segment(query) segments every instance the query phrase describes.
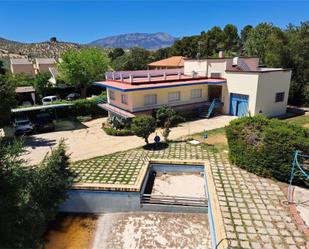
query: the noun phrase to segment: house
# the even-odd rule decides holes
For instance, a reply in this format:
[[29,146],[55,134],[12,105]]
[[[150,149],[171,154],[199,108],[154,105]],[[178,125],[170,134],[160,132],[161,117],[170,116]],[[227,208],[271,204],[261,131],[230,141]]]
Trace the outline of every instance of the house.
[[149,64],[148,63],[148,68],[151,69],[166,69],[183,68],[184,66],[184,61],[185,57],[181,56],[173,56],[162,60],[156,61]]
[[185,59],[183,69],[174,69],[134,71],[110,72],[106,73],[106,81],[95,84],[107,88],[107,103],[102,103],[98,106],[107,110],[110,116],[113,115],[120,116],[124,118],[131,118],[142,113],[152,113],[153,110],[165,105],[170,106],[176,110],[182,112],[189,112],[208,117],[210,117],[214,109],[219,113],[240,116],[262,114],[270,117],[282,115],[286,112],[286,108],[290,84],[291,74],[291,70],[279,68],[267,68],[259,67],[259,58],[243,58],[239,57],[231,58],[212,58],[200,60]]
[[50,73],[50,68],[55,68],[56,66],[56,60],[53,58],[36,58],[35,61],[35,65],[36,73],[39,73],[46,72]]
[[28,103],[32,105],[35,104],[36,104],[36,100],[35,89],[31,86],[24,86],[20,87],[17,87],[15,88],[15,92],[17,96],[18,104],[21,105]]
[[23,73],[31,75],[34,75],[35,73],[35,71],[32,62],[25,58],[11,58],[10,61],[10,68],[12,73],[15,74],[19,73]]

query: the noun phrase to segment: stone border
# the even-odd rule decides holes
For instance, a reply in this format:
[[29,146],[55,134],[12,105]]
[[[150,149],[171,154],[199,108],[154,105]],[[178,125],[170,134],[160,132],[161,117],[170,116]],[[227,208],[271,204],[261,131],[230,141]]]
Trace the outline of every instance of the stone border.
[[217,243],[219,243],[219,246],[218,244],[213,248],[223,249],[227,248],[228,244],[226,239],[227,237],[224,224],[223,222],[223,218],[217,194],[215,183],[213,178],[212,169],[210,163],[208,163],[204,162],[204,168],[205,174],[207,178],[207,186],[210,198],[209,199],[211,207],[211,211],[213,220],[217,222],[214,222],[214,229],[216,233],[217,237]]
[[[289,209],[295,222],[297,225],[301,230],[304,234],[305,236],[308,240],[306,244],[306,247],[309,248],[309,229],[303,220],[298,211],[295,203],[293,202],[285,205],[289,208]],[[282,190],[285,193],[286,197],[288,193],[288,189],[286,186],[282,186],[282,185],[280,186]],[[293,186],[294,188],[296,187],[294,186]]]

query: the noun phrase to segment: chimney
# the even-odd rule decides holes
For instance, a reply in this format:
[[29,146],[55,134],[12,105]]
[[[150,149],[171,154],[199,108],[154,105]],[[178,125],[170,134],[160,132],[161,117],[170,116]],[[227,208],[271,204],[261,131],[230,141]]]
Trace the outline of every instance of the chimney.
[[218,54],[219,58],[224,58],[224,50],[222,49],[220,50],[219,51],[219,56]]

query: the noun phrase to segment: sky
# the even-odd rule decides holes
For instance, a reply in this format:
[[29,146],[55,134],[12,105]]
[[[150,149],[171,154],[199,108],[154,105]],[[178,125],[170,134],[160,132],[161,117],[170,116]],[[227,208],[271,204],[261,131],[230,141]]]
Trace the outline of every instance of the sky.
[[34,42],[45,41],[54,36],[59,40],[82,43],[87,43],[97,39],[117,34],[141,32],[149,33],[166,32],[176,37],[180,37],[197,34],[216,25],[222,27],[229,23],[236,25],[239,30],[247,24],[256,25],[261,22],[269,22],[283,28],[289,23],[299,25],[301,21],[309,21],[309,0],[262,0],[258,1],[250,0],[140,0],[97,0],[93,1],[57,0],[50,1],[40,0],[0,0],[0,37],[23,42]]

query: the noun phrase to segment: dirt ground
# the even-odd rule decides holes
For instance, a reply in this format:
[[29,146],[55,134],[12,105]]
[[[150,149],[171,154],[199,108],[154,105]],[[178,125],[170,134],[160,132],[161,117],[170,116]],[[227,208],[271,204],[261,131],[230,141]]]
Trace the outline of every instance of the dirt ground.
[[209,229],[207,214],[187,214],[165,213],[149,213],[145,212],[141,213],[136,212],[132,213],[105,214],[99,218],[96,234],[93,245],[93,249],[149,249],[158,248],[163,249],[167,248],[171,249],[175,248],[198,249],[202,248],[205,249],[211,248],[211,237]]
[[46,240],[45,249],[91,249],[92,243],[96,228],[97,218],[96,216],[78,216],[62,215],[57,217],[56,221],[51,225],[49,230],[46,236]]
[[197,173],[169,173],[165,174],[158,172],[155,178],[153,189],[151,194],[154,195],[175,196],[182,197],[205,197],[204,177]]

